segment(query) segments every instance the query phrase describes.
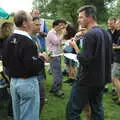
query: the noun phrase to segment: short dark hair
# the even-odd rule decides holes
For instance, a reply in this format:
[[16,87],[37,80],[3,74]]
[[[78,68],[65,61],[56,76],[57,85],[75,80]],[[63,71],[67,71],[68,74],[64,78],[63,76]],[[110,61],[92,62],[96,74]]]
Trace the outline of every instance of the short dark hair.
[[14,20],[16,27],[21,27],[24,21],[27,21],[27,15],[25,11],[21,10],[19,11],[18,11],[14,17]]
[[85,11],[85,13],[87,17],[90,16],[91,16],[95,19],[96,19],[96,15],[97,11],[95,6],[91,5],[86,5],[82,7],[77,11],[80,12]]
[[75,36],[75,35],[77,32],[77,31],[74,25],[70,24],[68,24],[66,28],[67,33],[62,37],[66,40],[70,39]]
[[114,17],[113,17],[109,17],[108,20],[116,22],[115,21],[118,19]]
[[53,28],[61,23],[67,24],[65,20],[59,19],[54,21],[53,22],[52,24]]

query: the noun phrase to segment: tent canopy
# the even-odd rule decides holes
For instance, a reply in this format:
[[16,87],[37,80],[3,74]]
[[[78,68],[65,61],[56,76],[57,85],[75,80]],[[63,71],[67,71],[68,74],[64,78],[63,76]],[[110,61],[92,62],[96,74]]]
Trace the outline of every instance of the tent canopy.
[[0,8],[0,18],[8,18],[9,16],[9,14],[2,8]]

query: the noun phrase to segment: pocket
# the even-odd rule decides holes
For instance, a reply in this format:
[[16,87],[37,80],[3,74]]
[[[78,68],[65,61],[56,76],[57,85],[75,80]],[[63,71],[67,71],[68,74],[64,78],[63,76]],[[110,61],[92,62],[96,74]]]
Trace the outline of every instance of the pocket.
[[21,83],[19,87],[18,85],[17,92],[20,97],[20,98],[25,99],[32,99],[35,95],[35,88],[34,84],[30,83],[22,83],[22,85]]

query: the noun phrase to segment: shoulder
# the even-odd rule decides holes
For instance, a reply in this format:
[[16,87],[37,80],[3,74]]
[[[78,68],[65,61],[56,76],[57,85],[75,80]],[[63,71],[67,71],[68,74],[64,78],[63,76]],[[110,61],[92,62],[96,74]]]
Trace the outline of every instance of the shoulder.
[[94,36],[98,36],[102,34],[100,33],[109,34],[108,30],[103,29],[102,27],[97,26],[92,28],[87,32],[87,35],[92,36],[90,35]]
[[56,34],[55,30],[53,29],[52,29],[48,32],[48,36],[50,34]]
[[116,35],[120,36],[120,30],[117,30],[116,33]]
[[34,44],[32,40],[32,39],[29,38],[23,35],[19,34],[17,34],[13,33],[8,39],[10,40],[8,41],[15,41],[15,40],[21,44],[28,46],[29,45],[33,45]]

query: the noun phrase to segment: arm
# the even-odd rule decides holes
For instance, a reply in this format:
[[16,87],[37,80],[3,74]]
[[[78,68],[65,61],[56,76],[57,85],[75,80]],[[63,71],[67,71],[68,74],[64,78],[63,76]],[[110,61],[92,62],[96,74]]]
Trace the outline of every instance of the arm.
[[91,61],[93,57],[94,48],[94,44],[95,38],[94,40],[91,34],[86,34],[83,39],[83,51],[80,51],[77,55],[77,57],[80,63],[83,64],[89,64],[90,60]]
[[23,63],[28,71],[31,73],[37,73],[44,68],[44,61],[45,61],[44,57],[40,56],[40,58],[38,55],[37,48],[35,44],[32,44],[26,43],[29,44],[24,47],[23,56]]
[[86,28],[82,28],[79,30],[80,31],[76,33],[74,37],[75,38],[71,38],[74,40],[70,41],[69,45],[70,44],[75,50],[77,54],[80,50],[80,49],[77,44],[76,45],[77,40],[83,40],[80,38],[84,36],[83,35],[87,32],[87,29]]
[[70,41],[69,44],[74,48],[76,53],[78,53],[80,50],[77,45],[75,41],[73,40],[74,41]]

